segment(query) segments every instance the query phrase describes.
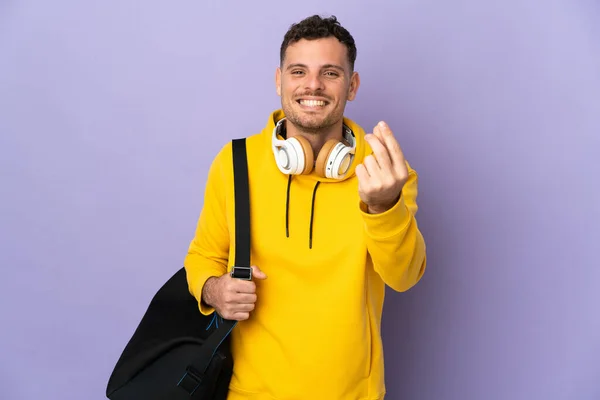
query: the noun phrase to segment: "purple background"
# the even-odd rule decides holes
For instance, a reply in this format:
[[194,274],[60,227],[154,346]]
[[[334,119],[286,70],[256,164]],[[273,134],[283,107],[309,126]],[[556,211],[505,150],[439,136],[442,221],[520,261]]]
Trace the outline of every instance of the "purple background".
[[384,324],[389,399],[434,400],[591,400],[600,398],[600,262],[592,246],[599,242],[600,168],[600,8],[597,1],[358,1],[251,2],[215,1],[137,2],[126,0],[108,2],[4,0],[0,2],[0,263],[3,273],[0,282],[0,398],[10,400],[48,399],[101,400],[110,372],[156,289],[181,265],[200,210],[207,168],[219,148],[229,139],[261,130],[270,111],[279,106],[273,82],[280,42],[289,24],[313,13],[335,13],[357,39],[362,88],[346,114],[370,129],[380,118],[390,122],[409,159],[420,174],[419,222],[428,243],[428,270],[422,282],[407,294],[390,293],[385,307]]

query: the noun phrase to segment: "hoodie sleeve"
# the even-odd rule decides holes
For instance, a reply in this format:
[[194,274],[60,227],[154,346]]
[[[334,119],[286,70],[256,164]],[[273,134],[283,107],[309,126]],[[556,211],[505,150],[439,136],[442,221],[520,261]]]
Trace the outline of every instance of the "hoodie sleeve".
[[227,152],[231,153],[229,144],[221,150],[211,165],[205,186],[204,201],[197,224],[194,236],[190,244],[184,261],[190,293],[198,299],[200,312],[207,316],[215,310],[201,301],[202,291],[205,282],[211,277],[219,277],[226,273],[228,264],[230,239],[226,214],[226,193],[224,184],[229,180],[226,171],[223,167]]
[[416,201],[418,189],[418,175],[409,165],[409,177],[403,188],[399,201],[390,209],[383,213],[377,214],[367,214],[367,205],[360,201],[360,207],[365,225],[367,248],[375,270],[386,284],[395,290],[400,292],[408,290],[418,282],[424,273],[426,266],[426,248],[423,236],[418,227],[415,216],[418,208]]

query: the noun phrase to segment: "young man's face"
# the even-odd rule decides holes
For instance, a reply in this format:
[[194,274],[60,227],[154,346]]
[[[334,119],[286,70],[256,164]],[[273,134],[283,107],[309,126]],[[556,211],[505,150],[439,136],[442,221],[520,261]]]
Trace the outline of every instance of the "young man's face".
[[329,128],[342,120],[346,102],[354,100],[359,83],[359,78],[357,72],[352,72],[347,57],[347,50],[344,44],[340,43],[334,36],[325,39],[307,40],[303,39],[290,45],[286,51],[282,66],[277,69],[276,76],[277,93],[281,98],[282,108],[288,120],[303,131],[316,133]]

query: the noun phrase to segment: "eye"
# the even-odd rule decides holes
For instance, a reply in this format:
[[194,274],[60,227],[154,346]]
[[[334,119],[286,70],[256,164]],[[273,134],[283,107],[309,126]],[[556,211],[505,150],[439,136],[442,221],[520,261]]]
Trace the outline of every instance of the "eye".
[[324,75],[326,75],[330,77],[336,77],[340,75],[336,72],[332,71],[328,71],[324,73],[326,74]]
[[293,75],[298,75],[303,73],[303,71],[299,70],[295,70],[290,73]]

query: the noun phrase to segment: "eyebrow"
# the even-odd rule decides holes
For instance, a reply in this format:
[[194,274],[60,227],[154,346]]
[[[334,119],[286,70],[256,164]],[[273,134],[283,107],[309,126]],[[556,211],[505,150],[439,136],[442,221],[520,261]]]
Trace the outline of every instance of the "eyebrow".
[[[321,69],[333,68],[338,70],[344,72],[344,68],[338,65],[334,64],[326,64],[322,66]],[[299,63],[295,63],[287,66],[286,70],[297,67],[307,68],[308,67],[304,64]]]

